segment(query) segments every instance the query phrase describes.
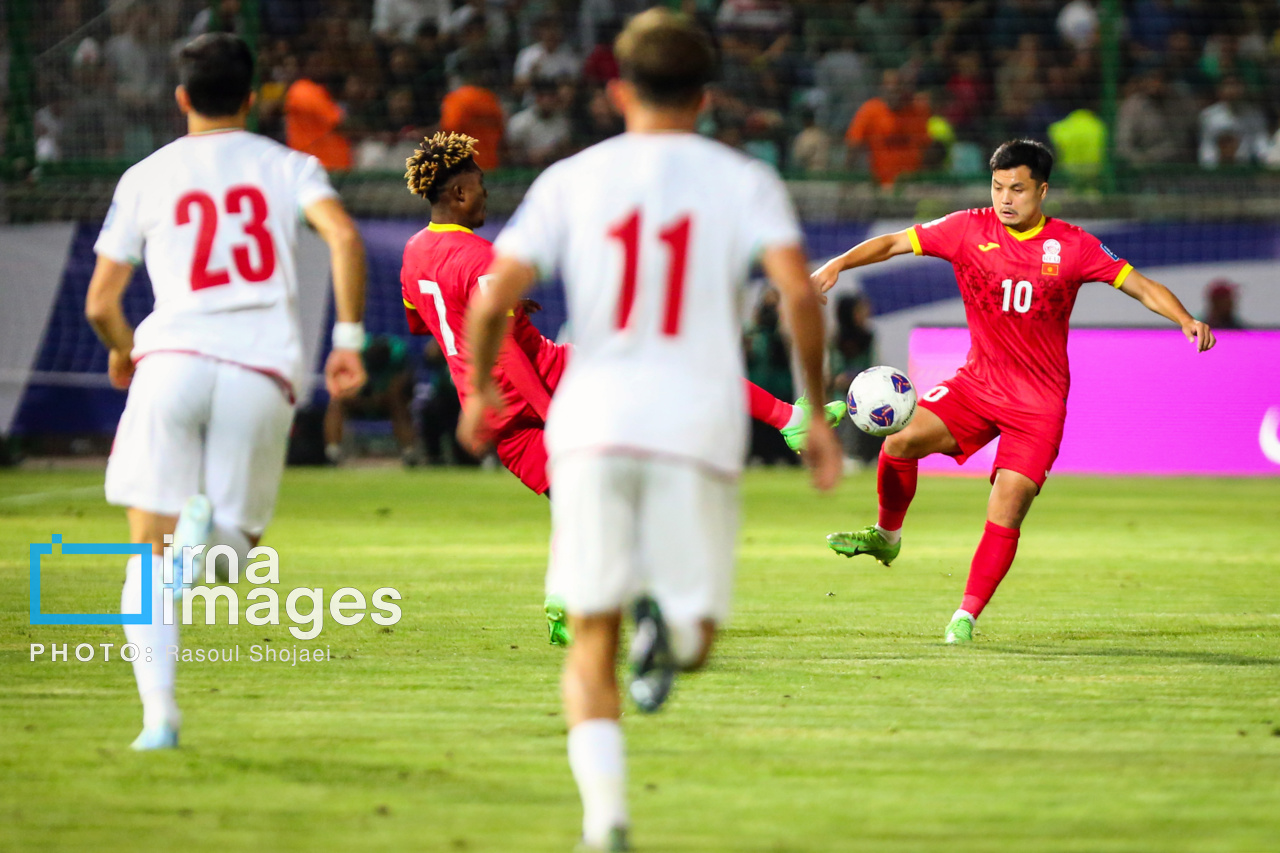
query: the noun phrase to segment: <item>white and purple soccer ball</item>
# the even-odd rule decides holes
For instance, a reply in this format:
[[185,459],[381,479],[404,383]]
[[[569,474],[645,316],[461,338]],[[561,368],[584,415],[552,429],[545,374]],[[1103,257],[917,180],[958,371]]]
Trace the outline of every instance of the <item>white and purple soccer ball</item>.
[[866,369],[854,378],[849,388],[847,397],[848,413],[853,422],[860,430],[875,436],[886,436],[898,432],[907,426],[915,413],[917,402],[917,395],[912,383],[906,374],[892,367],[880,365]]

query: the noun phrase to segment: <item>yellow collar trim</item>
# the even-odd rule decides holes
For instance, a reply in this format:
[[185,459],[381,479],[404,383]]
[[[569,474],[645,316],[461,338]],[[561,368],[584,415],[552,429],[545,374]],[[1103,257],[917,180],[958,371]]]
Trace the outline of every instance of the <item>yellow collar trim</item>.
[[433,232],[458,232],[473,233],[471,229],[457,224],[439,224],[432,222],[427,225],[427,229]]
[[1003,226],[1006,231],[1017,240],[1022,241],[1034,238],[1042,231],[1047,222],[1047,218],[1042,214],[1040,221],[1036,226],[1026,231],[1020,232],[1013,230],[1007,226]]

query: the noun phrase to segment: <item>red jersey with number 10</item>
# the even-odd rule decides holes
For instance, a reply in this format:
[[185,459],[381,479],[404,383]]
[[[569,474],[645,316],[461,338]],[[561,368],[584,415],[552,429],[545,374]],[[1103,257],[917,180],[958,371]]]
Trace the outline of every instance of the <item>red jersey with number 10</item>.
[[959,372],[985,389],[991,402],[1018,410],[1051,412],[1063,409],[1069,388],[1069,367],[1066,347],[1070,316],[1081,284],[1095,280],[1119,287],[1133,269],[1098,240],[1080,228],[1057,219],[1042,219],[1039,225],[1024,232],[1011,231],[1000,222],[993,208],[964,210],[923,225],[914,226],[908,231],[915,254],[942,258],[953,264],[964,305],[972,342],[966,363]]
[[[462,226],[429,224],[406,244],[401,275],[402,295],[410,328],[414,334],[433,334],[445,355],[459,398],[465,400],[472,390],[468,375],[469,348],[464,336],[465,315],[471,296],[483,285],[494,256],[492,244]],[[514,424],[541,425],[554,390],[566,365],[568,348],[546,339],[531,323],[522,307],[515,309],[510,331],[502,346],[494,374],[505,404],[503,413],[490,424],[497,430]]]

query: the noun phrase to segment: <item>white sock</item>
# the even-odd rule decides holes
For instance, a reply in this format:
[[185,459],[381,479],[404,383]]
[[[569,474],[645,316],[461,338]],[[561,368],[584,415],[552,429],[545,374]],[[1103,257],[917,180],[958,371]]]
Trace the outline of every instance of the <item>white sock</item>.
[[[165,724],[176,726],[180,723],[175,697],[176,661],[170,650],[178,647],[179,640],[176,607],[174,625],[163,624],[161,567],[163,557],[154,554],[145,568],[152,572],[152,623],[146,624],[124,625],[126,641],[137,646],[137,656],[132,664],[139,693],[144,705],[144,727]],[[141,598],[144,557],[134,556],[128,561],[121,599],[121,613],[141,613]]]
[[790,428],[800,425],[804,419],[804,410],[799,406],[793,405],[790,417],[783,429]]
[[583,839],[588,844],[601,846],[606,843],[611,828],[628,825],[625,791],[625,761],[623,737],[618,721],[610,719],[589,719],[571,728],[568,735],[568,752],[570,766],[578,786],[584,810],[583,825]]
[[976,617],[964,609],[958,609],[953,615],[952,620],[963,617],[968,619],[972,623],[976,623]]
[[901,528],[890,531],[876,524],[875,527],[890,545],[895,544],[901,540]]

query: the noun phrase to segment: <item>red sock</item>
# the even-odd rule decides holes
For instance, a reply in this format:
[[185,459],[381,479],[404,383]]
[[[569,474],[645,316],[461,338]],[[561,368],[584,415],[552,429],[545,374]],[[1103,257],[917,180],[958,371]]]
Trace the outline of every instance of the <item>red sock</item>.
[[983,536],[974,555],[961,608],[976,618],[982,611],[1007,573],[1016,554],[1020,530],[1007,528],[988,521]]
[[879,499],[878,525],[885,530],[897,530],[901,528],[907,511],[916,491],[918,475],[918,460],[893,457],[882,449],[879,456],[877,476],[877,488]]
[[793,405],[775,397],[760,387],[744,379],[744,384],[748,394],[750,414],[752,418],[763,422],[778,430],[786,427],[792,415]]

